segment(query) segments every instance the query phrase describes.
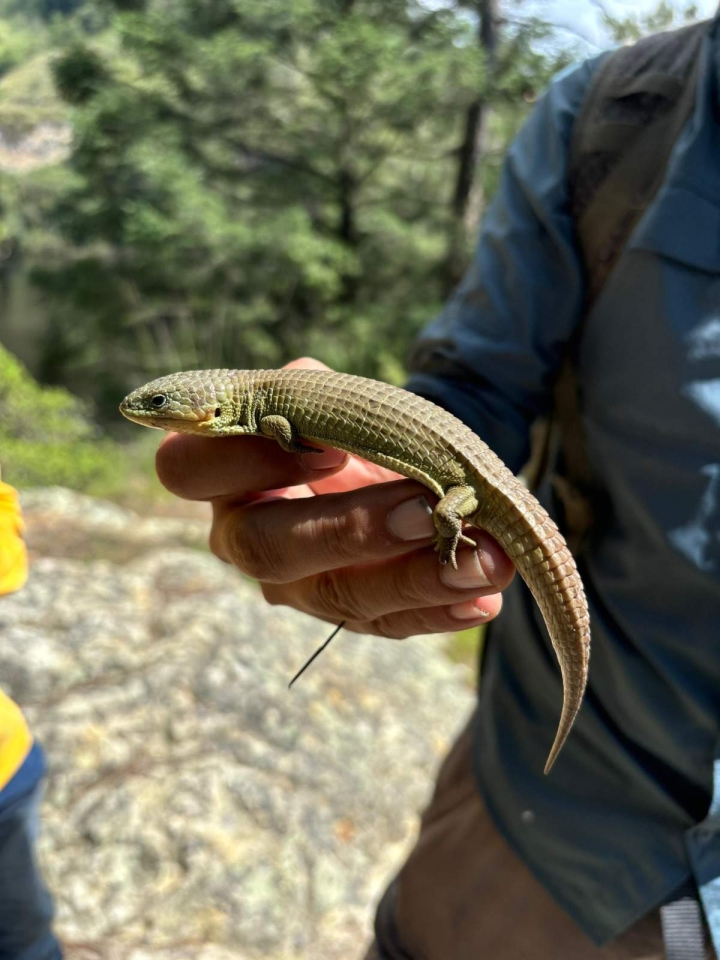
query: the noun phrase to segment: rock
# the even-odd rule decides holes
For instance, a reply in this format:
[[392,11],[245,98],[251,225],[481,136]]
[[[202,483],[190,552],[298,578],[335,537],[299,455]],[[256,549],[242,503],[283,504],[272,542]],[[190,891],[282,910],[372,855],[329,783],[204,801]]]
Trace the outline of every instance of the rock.
[[[206,524],[195,520],[144,519],[126,510],[63,491],[36,491],[23,497],[34,556],[29,585],[0,604],[0,665],[5,689],[18,699],[51,761],[41,844],[43,866],[57,903],[59,932],[69,944],[68,960],[186,960],[350,960],[361,957],[370,933],[374,903],[412,839],[439,760],[473,703],[466,670],[448,661],[440,636],[397,643],[343,632],[290,692],[286,682],[326,634],[326,625],[288,609],[267,607],[255,586],[205,551]],[[61,555],[64,530],[71,556]],[[101,543],[110,559],[97,555]]]
[[6,130],[0,130],[0,171],[14,173],[25,173],[43,167],[61,163],[69,157],[72,138],[72,126],[64,121],[44,121],[37,124],[27,131],[15,136]]

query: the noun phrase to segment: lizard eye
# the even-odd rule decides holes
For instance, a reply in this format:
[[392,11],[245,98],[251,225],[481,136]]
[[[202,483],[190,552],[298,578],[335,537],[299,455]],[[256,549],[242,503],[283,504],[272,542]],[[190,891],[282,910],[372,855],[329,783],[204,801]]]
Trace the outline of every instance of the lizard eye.
[[159,409],[165,406],[167,402],[167,397],[164,395],[156,395],[151,399],[151,403],[154,408]]

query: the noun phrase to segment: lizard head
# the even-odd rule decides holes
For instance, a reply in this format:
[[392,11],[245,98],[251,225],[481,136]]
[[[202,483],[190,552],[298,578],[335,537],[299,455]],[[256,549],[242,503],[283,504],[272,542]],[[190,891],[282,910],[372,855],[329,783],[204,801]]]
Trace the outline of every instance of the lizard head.
[[213,379],[195,377],[192,372],[174,374],[157,379],[130,393],[120,404],[120,411],[127,419],[142,425],[180,432],[198,432],[206,425],[210,425],[219,414],[219,410],[228,401],[223,390],[219,391]]

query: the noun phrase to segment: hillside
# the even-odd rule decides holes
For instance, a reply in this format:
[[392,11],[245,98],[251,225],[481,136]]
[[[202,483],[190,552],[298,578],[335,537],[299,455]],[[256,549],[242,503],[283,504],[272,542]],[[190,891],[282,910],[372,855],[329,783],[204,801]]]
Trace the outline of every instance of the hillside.
[[50,68],[52,53],[42,52],[0,78],[0,172],[24,173],[42,166],[61,163],[68,157],[72,135],[68,110],[58,97],[53,84]]

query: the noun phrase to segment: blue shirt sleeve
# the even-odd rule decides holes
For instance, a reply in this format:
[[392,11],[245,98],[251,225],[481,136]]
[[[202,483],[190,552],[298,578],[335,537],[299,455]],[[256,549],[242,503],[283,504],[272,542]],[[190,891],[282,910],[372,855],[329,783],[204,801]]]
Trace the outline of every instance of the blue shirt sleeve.
[[508,151],[498,192],[486,215],[474,259],[464,279],[440,316],[422,334],[411,353],[409,388],[451,411],[476,431],[515,472],[528,460],[530,423],[549,408],[552,381],[562,359],[564,347],[582,315],[584,296],[583,270],[570,210],[568,182],[569,148],[573,125],[590,81],[603,56],[565,71],[550,86]]

